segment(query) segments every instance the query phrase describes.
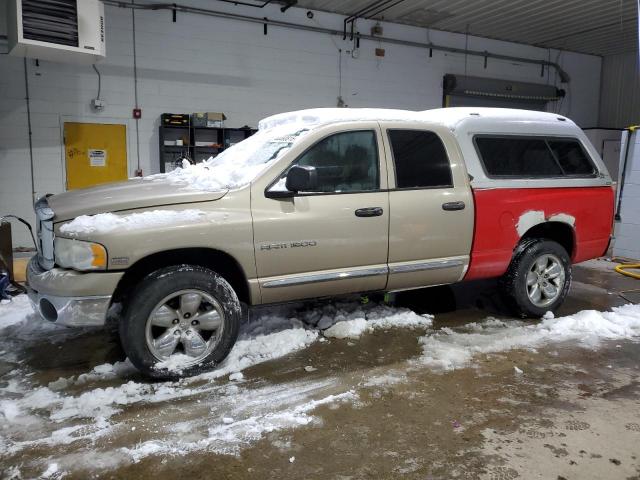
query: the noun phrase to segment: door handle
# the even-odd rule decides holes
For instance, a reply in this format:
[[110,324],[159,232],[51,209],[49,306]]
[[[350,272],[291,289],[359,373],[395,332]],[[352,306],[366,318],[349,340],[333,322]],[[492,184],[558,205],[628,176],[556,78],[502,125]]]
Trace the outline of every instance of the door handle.
[[442,204],[442,209],[446,211],[450,211],[463,210],[465,207],[465,203],[462,201],[458,201],[454,202],[449,202]]
[[362,208],[355,210],[355,215],[358,217],[368,217],[381,216],[383,213],[383,209],[380,207],[370,207],[366,208]]

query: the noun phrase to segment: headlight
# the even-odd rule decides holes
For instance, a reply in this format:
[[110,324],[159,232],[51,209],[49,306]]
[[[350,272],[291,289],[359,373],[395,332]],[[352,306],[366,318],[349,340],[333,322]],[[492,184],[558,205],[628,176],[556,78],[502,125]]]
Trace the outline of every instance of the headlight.
[[58,265],[64,268],[70,268],[78,270],[105,270],[107,265],[107,253],[105,248],[101,245],[96,243],[55,237],[55,260]]

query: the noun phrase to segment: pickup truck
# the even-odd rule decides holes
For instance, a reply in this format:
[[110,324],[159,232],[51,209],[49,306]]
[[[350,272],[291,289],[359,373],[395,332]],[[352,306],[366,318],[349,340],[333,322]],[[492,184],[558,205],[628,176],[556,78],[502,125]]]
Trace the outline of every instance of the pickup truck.
[[28,265],[28,292],[34,308],[47,321],[69,326],[103,325],[108,317],[118,319],[120,340],[134,366],[154,378],[174,375],[165,367],[174,354],[183,359],[183,376],[215,367],[228,355],[237,337],[244,304],[250,306],[362,292],[391,292],[486,278],[498,278],[516,316],[540,317],[562,304],[571,283],[571,264],[603,255],[608,248],[613,218],[614,193],[611,178],[593,146],[573,121],[558,114],[509,109],[447,108],[420,112],[370,109],[314,109],[275,115],[260,121],[259,132],[214,158],[167,173],[40,198],[35,205],[38,222],[38,252]]

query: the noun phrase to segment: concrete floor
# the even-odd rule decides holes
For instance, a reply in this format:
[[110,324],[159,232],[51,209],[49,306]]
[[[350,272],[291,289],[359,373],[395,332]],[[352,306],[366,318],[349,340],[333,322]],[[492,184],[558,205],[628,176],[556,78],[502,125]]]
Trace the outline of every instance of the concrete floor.
[[[479,354],[470,367],[438,373],[414,360],[423,352],[415,338],[425,332],[397,329],[370,333],[355,341],[337,340],[318,342],[293,354],[246,369],[241,385],[217,379],[213,388],[181,383],[179,388],[193,388],[195,393],[156,403],[135,402],[121,406],[113,427],[105,435],[65,442],[33,442],[33,446],[0,455],[0,469],[6,479],[19,470],[24,479],[36,477],[55,461],[60,469],[48,478],[91,478],[190,479],[228,478],[381,479],[390,478],[427,479],[640,479],[640,346],[630,340],[607,342],[589,350],[572,343],[553,343],[540,348]],[[46,385],[60,377],[77,378],[99,364],[123,360],[115,339],[102,331],[86,331],[57,342],[46,339],[13,343],[22,353],[20,367],[35,385]],[[435,314],[434,329],[455,328],[490,317],[504,318],[495,282],[478,282],[401,297],[397,303]],[[602,264],[576,267],[569,297],[557,315],[568,315],[586,309],[606,310],[628,302],[619,295],[636,298],[640,283],[604,269]],[[197,448],[204,441],[200,430],[211,432],[213,420],[228,414],[238,417],[250,411],[251,417],[275,422],[272,431],[263,424],[258,435],[248,429],[228,444],[223,438],[209,448]],[[276,423],[283,411],[280,391],[290,392],[287,407],[302,409],[300,401],[348,394],[357,400],[314,403],[310,422]],[[104,389],[145,381],[132,372],[106,379],[85,378],[66,388],[79,399],[88,389]],[[164,445],[162,453],[133,457],[126,452],[157,438]],[[169,451],[166,446],[193,435],[192,450]],[[38,436],[24,434],[24,439],[12,434],[13,443]],[[68,425],[51,414],[51,424]],[[46,423],[24,429],[47,429]],[[0,373],[15,368],[0,364]],[[87,422],[86,430],[98,427]]]

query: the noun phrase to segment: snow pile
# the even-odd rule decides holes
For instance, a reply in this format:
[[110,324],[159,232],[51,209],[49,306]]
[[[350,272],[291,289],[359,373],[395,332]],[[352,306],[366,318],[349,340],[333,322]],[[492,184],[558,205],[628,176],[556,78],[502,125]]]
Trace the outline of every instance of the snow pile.
[[377,306],[367,311],[360,309],[351,312],[339,311],[335,322],[323,332],[326,337],[342,339],[354,339],[358,338],[365,333],[369,333],[379,329],[402,328],[426,328],[431,326],[433,321],[433,315],[420,315],[405,309],[397,309],[384,306]]
[[[382,304],[370,303],[364,305],[354,302],[339,302],[320,304],[312,308],[298,312],[301,322],[323,331],[324,336],[338,338],[356,338],[365,333],[369,333],[377,329],[430,327],[434,318],[431,314],[419,315],[408,309],[391,307]],[[349,335],[339,336],[334,334],[344,333]]]
[[127,447],[122,449],[135,463],[150,455],[184,455],[192,452],[205,451],[223,454],[239,455],[242,447],[259,440],[266,434],[275,431],[309,425],[319,421],[312,414],[313,410],[322,405],[354,402],[358,400],[357,394],[351,390],[338,393],[327,393],[336,389],[335,380],[324,380],[313,382],[297,382],[281,385],[269,385],[255,389],[240,389],[236,387],[231,395],[224,395],[228,392],[217,392],[220,396],[218,404],[212,407],[207,417],[193,419],[182,426],[188,436],[174,430],[168,432],[168,438],[148,440],[131,448]]
[[46,470],[42,473],[41,478],[46,479],[60,479],[64,477],[65,476],[64,472],[61,472],[57,463],[51,463]]
[[237,341],[231,352],[218,369],[204,375],[210,378],[224,376],[241,371],[249,367],[266,361],[284,356],[307,347],[317,340],[318,336],[317,331],[294,328],[278,332],[243,338]]
[[180,353],[174,353],[168,358],[156,364],[155,368],[158,370],[167,370],[167,371],[179,374],[186,368],[191,365],[188,365],[193,361],[193,357]]
[[152,180],[166,180],[181,187],[203,191],[219,191],[225,189],[237,188],[248,184],[260,173],[279,158],[307,133],[308,129],[303,126],[289,124],[284,127],[263,129],[247,139],[225,150],[217,156],[196,164],[183,164],[183,168],[178,168],[168,173],[148,176],[144,178]]
[[102,234],[111,232],[115,230],[136,230],[169,226],[174,224],[195,223],[201,221],[206,218],[206,212],[195,209],[181,210],[183,211],[165,210],[156,210],[124,215],[118,215],[111,213],[103,213],[95,215],[83,215],[76,218],[70,222],[63,224],[59,232],[73,235],[98,233]]
[[[216,386],[212,384],[199,385],[204,381],[235,374],[251,366],[284,356],[307,347],[316,341],[320,335],[319,329],[330,327],[327,334],[335,333],[343,323],[348,332],[342,338],[353,338],[378,328],[407,327],[428,327],[432,320],[432,316],[421,316],[407,310],[372,304],[362,305],[355,302],[331,303],[318,308],[297,310],[283,307],[265,308],[258,312],[256,319],[243,326],[238,340],[228,357],[217,369],[178,382],[142,383],[131,381],[114,386],[90,388],[77,395],[72,395],[66,392],[69,387],[93,385],[97,382],[110,382],[134,374],[135,370],[129,361],[97,365],[92,370],[74,377],[61,378],[37,389],[30,386],[26,379],[12,389],[23,395],[19,401],[0,395],[0,412],[6,422],[19,424],[31,421],[38,411],[45,411],[52,421],[59,422],[71,419],[109,419],[129,405],[140,403],[151,404],[188,397],[210,391]],[[79,329],[65,329],[49,324],[34,316],[29,316],[30,308],[25,296],[18,296],[12,304],[0,306],[0,316],[10,327],[2,331],[3,335],[14,328],[18,331],[28,330],[30,324],[47,328],[34,330],[39,335],[38,341],[55,339],[50,330],[77,333]],[[174,361],[172,356],[167,362],[176,363],[175,368],[180,368],[182,358]],[[355,331],[353,325],[359,325]]]
[[372,327],[363,317],[350,320],[342,321],[335,324],[324,331],[324,335],[329,338],[346,339],[354,339],[358,338]]
[[51,382],[48,386],[55,389],[55,383],[58,382],[61,386],[65,383],[72,385],[81,385],[99,380],[110,380],[118,378],[124,378],[138,372],[128,358],[121,362],[116,362],[113,364],[107,363],[96,366],[89,372],[78,375],[77,379],[74,381],[69,381],[69,379],[60,378],[55,382]]
[[529,325],[515,321],[508,323],[492,320],[484,324],[475,324],[466,327],[468,331],[454,331],[447,328],[423,337],[419,340],[423,347],[423,352],[420,363],[436,370],[450,370],[468,366],[475,354],[491,353],[521,348],[538,348],[553,342],[574,342],[587,347],[595,347],[605,340],[636,339],[640,336],[640,305],[629,304],[621,307],[614,307],[610,312],[600,312],[592,310],[581,311],[573,315],[557,318],[545,318],[539,324]]
[[12,298],[10,302],[1,304],[0,307],[0,330],[19,323],[25,319],[27,315],[33,313],[31,305],[26,295],[19,295]]

